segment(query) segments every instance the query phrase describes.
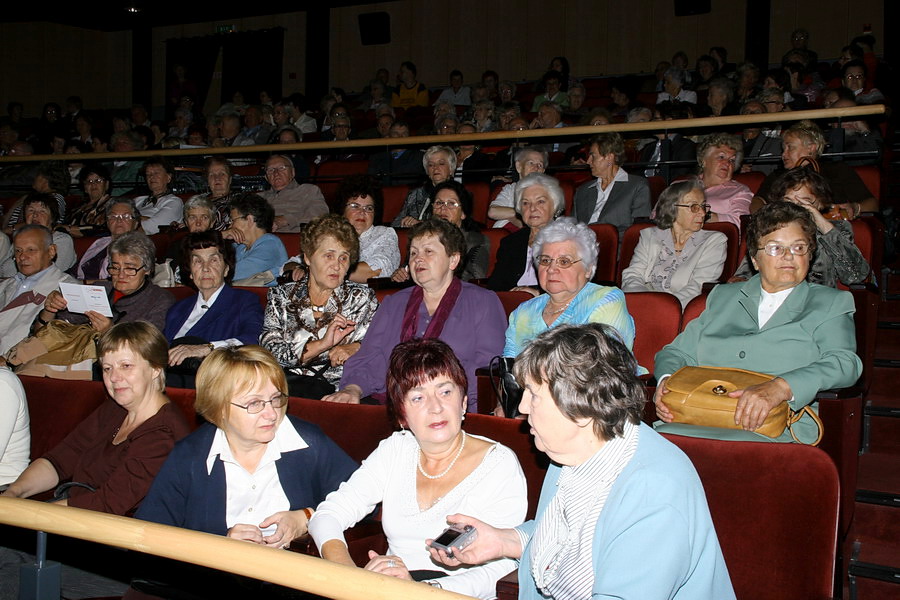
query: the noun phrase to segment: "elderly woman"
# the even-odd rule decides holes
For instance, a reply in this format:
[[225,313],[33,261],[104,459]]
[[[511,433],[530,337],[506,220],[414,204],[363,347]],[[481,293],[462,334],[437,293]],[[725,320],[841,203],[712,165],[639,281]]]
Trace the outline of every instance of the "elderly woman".
[[[816,226],[816,254],[806,278],[808,282],[834,287],[840,282],[847,286],[865,282],[872,270],[854,242],[852,225],[844,219],[830,220],[827,215],[831,212],[833,196],[827,180],[810,166],[802,166],[786,171],[775,181],[769,196],[774,201],[780,200],[793,203],[807,210]],[[749,278],[753,274],[746,259],[736,273],[736,277]]]
[[728,78],[715,78],[709,84],[707,102],[709,108],[712,116],[725,116],[738,114],[738,107],[734,105],[734,84]]
[[424,153],[423,164],[428,180],[424,186],[412,190],[407,197],[401,210],[392,222],[392,226],[408,228],[425,219],[429,218],[431,214],[430,200],[435,186],[449,179],[456,170],[457,161],[455,152],[449,146],[432,146]]
[[[878,212],[879,202],[868,189],[854,169],[842,161],[819,161],[819,157],[824,150],[826,142],[820,128],[813,122],[805,120],[796,123],[782,133],[784,149],[781,157],[786,171],[807,163],[813,164],[813,168],[823,175],[830,185],[834,198],[841,201],[833,205],[849,218],[854,219],[864,212]],[[771,189],[776,179],[783,174],[785,170],[776,170],[768,175],[762,184],[753,200],[753,211],[771,197]]]
[[[481,231],[481,225],[472,219],[473,201],[471,193],[461,184],[453,180],[449,180],[440,184],[435,188],[432,202],[434,217],[444,220],[460,228],[465,238],[466,252],[462,260],[462,271],[459,277],[464,281],[486,278],[490,252],[490,242]],[[408,278],[409,273],[405,271]]]
[[155,260],[155,246],[147,236],[140,232],[130,232],[119,237],[109,245],[109,264],[107,268],[112,281],[100,281],[95,284],[106,288],[113,317],[107,317],[95,311],[88,311],[83,314],[67,311],[67,302],[59,291],[51,292],[46,299],[43,310],[39,313],[35,323],[35,329],[40,329],[51,319],[60,319],[75,324],[89,324],[96,330],[103,333],[119,322],[147,321],[161,330],[165,327],[167,310],[176,302],[172,294],[152,282]]
[[518,306],[510,316],[503,356],[516,358],[528,343],[543,331],[565,323],[579,324],[593,322],[604,323],[615,328],[624,344],[631,350],[635,335],[634,321],[628,312],[624,295],[619,288],[597,285],[590,281],[595,273],[598,250],[596,235],[588,226],[569,217],[563,217],[544,227],[536,237],[531,249],[537,271],[540,287],[547,292]]
[[141,175],[150,191],[150,195],[135,197],[135,204],[141,215],[141,224],[145,233],[152,235],[158,233],[162,226],[168,227],[173,222],[181,220],[183,205],[182,200],[171,192],[170,185],[174,177],[174,168],[167,158],[156,156],[145,161],[141,169]]
[[270,287],[276,285],[276,279],[288,258],[284,245],[276,235],[270,233],[275,219],[275,210],[266,200],[257,195],[248,193],[235,197],[230,201],[229,206],[232,228],[239,232],[241,241],[235,241],[236,262],[234,276],[235,281],[255,285],[265,285]]
[[[215,231],[191,232],[183,238],[180,271],[185,284],[197,290],[197,295],[183,299],[170,308],[166,316],[164,333],[171,347],[169,354],[169,366],[181,371],[178,375],[193,374],[202,360],[217,348],[257,343],[263,326],[263,310],[256,295],[248,291],[234,289],[231,285],[235,264],[234,246]],[[179,380],[179,387],[193,387],[193,379]],[[170,386],[177,379],[170,370]]]
[[126,233],[134,231],[140,226],[140,215],[131,198],[117,198],[110,202],[106,203],[106,225],[110,235],[99,238],[91,244],[81,257],[76,272],[78,278],[84,280],[106,280],[109,276],[108,268],[109,262],[109,248],[110,244]]
[[[224,536],[274,548],[285,548],[294,539],[306,533],[313,507],[353,473],[357,465],[315,425],[287,415],[288,390],[283,371],[273,357],[259,346],[249,345],[218,349],[205,359],[197,374],[196,410],[207,422],[177,445],[163,465],[136,517],[145,520]],[[264,481],[266,485],[250,485],[251,481]]]
[[82,237],[86,235],[95,235],[106,229],[106,213],[107,205],[111,197],[110,191],[112,184],[108,170],[102,163],[86,164],[79,173],[79,182],[86,198],[84,202],[71,211],[67,217],[65,228],[72,237]]
[[438,338],[446,342],[460,359],[468,379],[468,410],[475,412],[477,405],[476,369],[487,365],[502,349],[505,312],[496,294],[477,286],[463,282],[456,276],[465,252],[465,241],[460,228],[440,219],[430,219],[415,226],[409,233],[409,270],[415,286],[400,290],[384,299],[373,320],[360,349],[345,365],[340,391],[323,399],[330,401],[356,403],[368,395],[383,402],[385,390],[384,374],[387,370],[390,351],[399,343],[415,337]]
[[557,180],[550,176],[535,172],[524,177],[516,184],[515,193],[516,214],[521,215],[523,225],[521,229],[501,240],[497,255],[496,264],[488,282],[488,287],[495,291],[514,290],[527,291],[536,297],[540,293],[536,286],[538,282],[532,247],[538,233],[563,212],[565,205],[564,194]]
[[[204,199],[212,204],[212,222],[206,227],[221,231],[229,230],[229,233],[237,233],[235,229],[231,229],[231,223],[229,203],[235,195],[231,188],[233,174],[231,162],[223,156],[211,156],[204,161],[203,178],[207,183],[209,191],[191,198],[188,203],[196,199]],[[188,226],[187,218],[183,224]]]
[[522,521],[527,510],[526,481],[514,452],[488,438],[468,434],[462,428],[466,407],[467,374],[449,346],[435,339],[414,339],[398,345],[391,354],[387,385],[390,393],[390,409],[403,430],[382,441],[357,472],[319,505],[309,529],[324,558],[354,567],[342,533],[369,514],[380,504],[389,546],[385,556],[371,552],[366,569],[406,580],[425,581],[430,585],[477,598],[495,598],[497,580],[516,568],[512,560],[497,560],[483,566],[449,569],[432,561],[424,542],[428,536],[436,536],[446,528],[446,514],[463,511],[498,527],[510,527]]
[[45,227],[53,232],[53,243],[56,247],[56,267],[63,271],[68,271],[76,262],[73,238],[67,233],[54,229],[60,220],[56,202],[53,196],[49,194],[32,193],[27,196],[22,206],[25,224],[37,224]]
[[[488,217],[495,220],[494,228],[502,228],[509,224],[517,228],[522,227],[522,221],[518,218],[515,208],[515,195],[516,183],[507,183],[500,191],[488,207]],[[516,151],[514,164],[519,180],[532,173],[544,173],[549,160],[547,150],[542,146],[527,146]]]
[[349,276],[350,280],[359,283],[365,283],[369,278],[388,277],[400,266],[400,256],[397,234],[393,228],[373,224],[382,220],[383,197],[381,187],[376,179],[368,175],[359,174],[346,177],[342,180],[337,192],[340,207],[339,211],[355,230],[359,239],[359,257]]
[[595,180],[584,184],[577,189],[574,198],[574,215],[578,221],[589,224],[596,223],[607,223],[616,226],[620,235],[638,219],[650,217],[650,189],[646,178],[628,173],[621,167],[626,158],[624,141],[617,132],[598,134],[592,138],[589,144],[588,162]]
[[343,373],[345,362],[358,352],[378,306],[374,291],[366,285],[346,280],[349,269],[359,259],[359,243],[357,233],[345,218],[335,215],[324,215],[313,220],[304,230],[300,239],[307,273],[302,279],[273,288],[269,293],[260,344],[274,354],[288,374],[288,382],[292,396],[318,398],[333,393]]
[[705,190],[706,201],[710,206],[710,222],[724,221],[732,223],[740,229],[741,223],[740,216],[748,213],[753,194],[747,186],[738,182],[733,179],[734,174],[739,171],[743,155],[743,143],[739,136],[720,133],[713,133],[703,137],[697,147],[697,158],[700,170],[699,178]]
[[[855,352],[854,303],[851,293],[809,283],[805,280],[816,249],[816,225],[807,209],[789,202],[772,202],[753,215],[747,233],[748,254],[759,274],[745,282],[716,286],[708,297],[705,311],[690,323],[679,336],[656,355],[655,370],[659,385],[654,399],[662,430],[701,437],[789,442],[792,438],[789,431],[774,439],[754,432],[762,425],[770,410],[784,402],[796,411],[809,404],[816,410],[815,396],[819,390],[845,387],[855,383],[861,372],[862,364]],[[734,422],[741,429],[722,429],[671,423],[673,415],[663,402],[667,389],[664,377],[690,365],[742,368],[776,376],[771,381],[732,392],[730,396],[738,399]],[[800,441],[809,442],[817,438],[817,426],[809,415],[805,415],[792,428]]]
[[98,352],[105,386],[110,398],[83,421],[56,447],[42,457],[35,460],[3,494],[8,496],[25,498],[52,489],[65,480],[88,485],[69,487],[67,495],[57,490],[57,503],[127,516],[137,508],[176,441],[188,434],[189,429],[181,410],[170,402],[163,392],[165,383],[164,370],[167,363],[167,345],[160,331],[149,323],[136,321],[116,325],[101,336],[98,343]]
[[672,66],[665,71],[663,78],[663,91],[659,92],[657,96],[657,104],[668,100],[677,101],[693,104],[697,104],[697,93],[684,88],[688,77],[687,73],[684,69],[677,66]]
[[472,119],[478,133],[484,133],[494,131],[497,127],[495,116],[495,112],[496,108],[494,104],[491,100],[479,100],[473,107]]
[[578,326],[563,325],[542,333],[520,354],[513,369],[525,391],[519,409],[527,415],[536,446],[551,459],[535,518],[513,529],[501,529],[466,514],[449,514],[446,521],[474,526],[478,533],[473,543],[450,557],[442,551],[431,549],[432,558],[450,567],[478,564],[502,558],[518,559],[519,598],[528,600],[564,598],[666,598],[684,600],[699,598],[734,599],[734,594],[700,480],[690,460],[676,447],[641,422],[645,397],[635,360],[613,329],[596,323]]
[[622,289],[626,292],[659,291],[675,295],[684,307],[694,297],[700,294],[704,283],[716,282],[722,273],[727,250],[727,238],[722,232],[702,230],[710,207],[706,203],[703,188],[699,181],[691,180],[674,183],[663,191],[656,206],[655,227],[643,229],[629,266],[622,272]]

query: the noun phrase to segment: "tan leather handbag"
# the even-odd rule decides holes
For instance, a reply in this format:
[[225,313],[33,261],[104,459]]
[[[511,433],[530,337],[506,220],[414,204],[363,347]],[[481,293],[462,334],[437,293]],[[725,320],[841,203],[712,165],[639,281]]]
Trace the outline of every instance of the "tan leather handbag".
[[[668,391],[661,400],[673,414],[675,423],[732,429],[742,429],[733,421],[738,399],[729,397],[728,393],[773,380],[775,376],[734,368],[702,367],[683,367],[664,381]],[[818,415],[807,406],[799,411],[792,411],[785,401],[772,409],[763,424],[755,432],[774,439],[780,436],[807,412],[819,426],[819,437],[810,445],[817,445],[821,439],[823,427]]]

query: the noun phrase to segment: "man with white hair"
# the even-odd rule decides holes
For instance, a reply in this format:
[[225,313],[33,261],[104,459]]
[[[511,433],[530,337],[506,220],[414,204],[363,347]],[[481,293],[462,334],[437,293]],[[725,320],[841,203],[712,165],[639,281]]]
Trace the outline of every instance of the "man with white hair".
[[13,242],[14,257],[18,273],[0,283],[0,354],[5,354],[16,344],[30,334],[33,322],[40,318],[47,295],[58,288],[60,282],[78,284],[77,280],[59,270],[54,264],[57,249],[52,240],[52,231],[40,225],[32,224],[23,226],[14,233]]
[[[504,186],[489,206],[488,215],[491,219],[495,219],[494,228],[503,228],[510,224],[514,229],[522,228],[522,223],[515,211],[515,200],[514,195],[516,183],[512,182]],[[548,154],[543,146],[529,146],[516,151],[514,164],[519,180],[532,173],[544,173],[548,160]]]
[[666,70],[664,74],[663,81],[664,91],[660,92],[657,97],[657,104],[669,100],[676,100],[693,104],[697,103],[697,93],[683,88],[687,79],[687,74],[685,70],[674,66]]
[[273,155],[267,160],[265,174],[271,189],[258,194],[272,205],[275,210],[273,230],[281,233],[288,232],[300,232],[301,226],[318,216],[327,214],[329,209],[319,188],[312,184],[300,184],[296,181],[293,163],[287,155]]

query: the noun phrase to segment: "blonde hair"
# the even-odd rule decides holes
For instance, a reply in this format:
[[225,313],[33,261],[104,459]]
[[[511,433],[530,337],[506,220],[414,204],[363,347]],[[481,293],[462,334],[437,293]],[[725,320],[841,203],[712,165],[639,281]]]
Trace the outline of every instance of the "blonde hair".
[[101,358],[108,353],[119,350],[126,346],[136,353],[154,368],[160,369],[158,380],[159,391],[163,391],[165,387],[165,368],[168,363],[168,344],[164,336],[157,327],[145,321],[134,321],[116,324],[100,336],[97,343],[98,358]]
[[[284,372],[274,356],[259,345],[246,345],[242,346],[216,349],[204,359],[196,375],[196,390],[195,411],[205,419],[221,429],[228,417],[233,399],[240,394],[249,391],[265,381],[270,381],[283,395],[288,396],[288,388]],[[288,408],[286,404],[278,410],[283,416]]]

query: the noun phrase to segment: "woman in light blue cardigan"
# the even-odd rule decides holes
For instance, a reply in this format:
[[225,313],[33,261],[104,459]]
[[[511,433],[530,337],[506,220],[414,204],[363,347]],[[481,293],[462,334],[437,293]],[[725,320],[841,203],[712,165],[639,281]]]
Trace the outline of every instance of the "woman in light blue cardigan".
[[447,521],[472,525],[479,531],[476,540],[464,550],[454,550],[454,558],[432,548],[432,558],[447,565],[478,564],[503,557],[519,559],[519,599],[574,598],[731,599],[735,596],[711,518],[702,485],[689,459],[680,450],[639,421],[645,398],[643,388],[636,376],[636,362],[610,327],[596,323],[578,326],[561,325],[539,335],[516,360],[515,374],[525,388],[520,411],[527,415],[536,446],[553,460],[546,476],[535,519],[513,529],[498,530],[465,515],[450,515]]

